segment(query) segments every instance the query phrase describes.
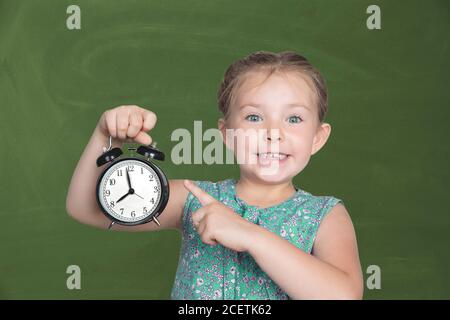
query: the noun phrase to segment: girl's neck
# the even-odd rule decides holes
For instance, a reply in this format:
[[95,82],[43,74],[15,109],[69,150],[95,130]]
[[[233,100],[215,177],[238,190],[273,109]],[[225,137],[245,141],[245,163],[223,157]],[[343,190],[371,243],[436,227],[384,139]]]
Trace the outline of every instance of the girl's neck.
[[236,196],[249,205],[252,205],[260,207],[269,207],[278,204],[287,200],[295,194],[296,190],[291,180],[280,184],[275,184],[256,182],[241,175],[241,176],[235,187]]

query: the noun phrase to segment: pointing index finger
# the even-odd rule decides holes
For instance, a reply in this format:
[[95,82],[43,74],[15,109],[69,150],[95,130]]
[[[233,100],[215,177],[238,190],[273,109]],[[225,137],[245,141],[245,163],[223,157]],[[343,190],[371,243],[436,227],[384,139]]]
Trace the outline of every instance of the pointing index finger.
[[189,180],[184,180],[184,184],[185,188],[191,192],[199,201],[203,206],[207,205],[217,200],[214,198],[199,187],[196,184]]

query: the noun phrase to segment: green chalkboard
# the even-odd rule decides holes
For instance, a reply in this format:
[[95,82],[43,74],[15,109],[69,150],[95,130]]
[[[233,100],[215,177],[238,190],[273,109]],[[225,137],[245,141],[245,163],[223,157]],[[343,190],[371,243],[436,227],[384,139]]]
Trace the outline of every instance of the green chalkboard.
[[[306,56],[325,76],[330,94],[330,108],[327,118],[333,129],[326,146],[312,158],[307,168],[295,178],[295,184],[316,195],[333,195],[344,200],[355,226],[365,281],[371,275],[366,272],[369,266],[378,265],[381,271],[381,289],[365,289],[365,299],[450,299],[450,259],[447,246],[450,241],[449,188],[449,134],[450,100],[448,64],[449,56],[450,3],[446,1],[278,1],[256,0],[122,1],[58,0],[33,1],[1,0],[0,5],[0,135],[2,141],[0,180],[0,257],[0,299],[168,299],[177,267],[181,235],[170,230],[147,233],[106,232],[77,223],[68,216],[65,207],[66,193],[74,168],[101,114],[109,108],[124,104],[136,104],[153,110],[158,116],[158,123],[152,134],[161,149],[169,153],[175,143],[169,138],[175,128],[193,129],[194,120],[203,120],[203,128],[215,128],[220,114],[217,108],[216,93],[225,69],[235,60],[257,50],[279,51],[294,50]],[[167,160],[162,166],[169,177],[214,181],[239,176],[238,166],[204,165],[177,165]],[[82,270],[81,290],[68,290],[66,268],[77,264]],[[375,4],[381,9],[381,29],[367,29],[368,6]],[[81,9],[80,29],[69,29],[67,7],[74,4]]]

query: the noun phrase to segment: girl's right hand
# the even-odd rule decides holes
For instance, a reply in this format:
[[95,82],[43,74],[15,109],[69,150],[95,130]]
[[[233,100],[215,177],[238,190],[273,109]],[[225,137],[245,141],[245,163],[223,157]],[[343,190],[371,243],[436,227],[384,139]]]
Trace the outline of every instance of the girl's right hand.
[[150,145],[152,141],[151,137],[147,132],[151,130],[156,124],[157,118],[155,113],[146,109],[133,105],[124,105],[105,111],[102,115],[97,125],[97,127],[104,136],[107,137],[111,136],[124,141],[134,141],[141,144]]

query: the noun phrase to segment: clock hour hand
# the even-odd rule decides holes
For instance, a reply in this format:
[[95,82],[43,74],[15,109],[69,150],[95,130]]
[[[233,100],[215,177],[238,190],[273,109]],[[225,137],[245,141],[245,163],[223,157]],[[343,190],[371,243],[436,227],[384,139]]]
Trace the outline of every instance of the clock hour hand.
[[116,203],[120,202],[121,201],[131,193],[129,192],[127,193],[117,200]]

